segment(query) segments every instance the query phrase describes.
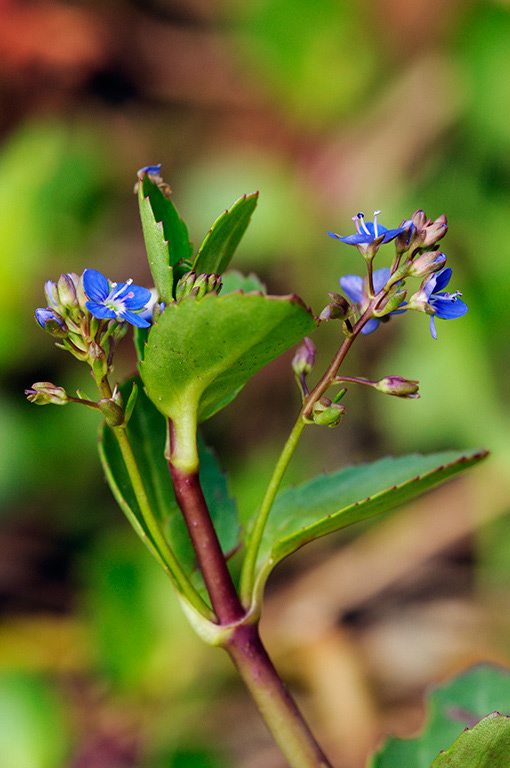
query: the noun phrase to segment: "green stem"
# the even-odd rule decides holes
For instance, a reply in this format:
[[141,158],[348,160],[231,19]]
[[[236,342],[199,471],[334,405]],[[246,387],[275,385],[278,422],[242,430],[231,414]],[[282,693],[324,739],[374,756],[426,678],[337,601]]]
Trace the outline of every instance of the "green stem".
[[275,497],[284,475],[285,471],[296,448],[300,437],[306,423],[300,414],[286,442],[275,468],[250,535],[242,571],[240,585],[241,600],[247,607],[250,603],[253,585],[256,561],[265,526]]
[[297,706],[279,677],[260,639],[257,626],[246,624],[235,628],[228,641],[224,643],[224,647],[230,655],[266,724],[287,760],[291,768],[331,768],[331,765],[313,737]]
[[241,575],[240,588],[241,599],[244,605],[248,606],[251,601],[254,584],[256,562],[264,530],[277,492],[305,425],[311,420],[314,403],[335,383],[335,378],[340,367],[354,340],[370,317],[379,297],[374,297],[361,317],[354,326],[349,337],[345,339],[324,375],[309,395],[305,399],[299,416],[292,430],[276,465],[249,538]]
[[[179,591],[200,614],[209,621],[214,621],[215,617],[210,608],[194,588],[163,534],[151,508],[129,439],[124,426],[111,428],[117,440],[137,501],[139,508],[148,531],[162,557],[170,575]],[[112,398],[112,390],[106,375],[101,378],[96,376],[96,383],[102,398]]]
[[164,558],[170,573],[176,584],[178,589],[200,614],[210,621],[215,619],[209,607],[194,588],[162,533],[153,513],[150,503],[148,499],[133,451],[124,427],[115,427],[113,431],[118,442],[131,483],[143,518],[151,537]]

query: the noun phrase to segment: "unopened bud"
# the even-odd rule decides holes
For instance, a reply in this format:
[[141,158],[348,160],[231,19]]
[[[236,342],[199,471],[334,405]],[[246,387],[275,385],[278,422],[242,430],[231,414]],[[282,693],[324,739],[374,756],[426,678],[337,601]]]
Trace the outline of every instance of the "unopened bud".
[[106,423],[111,427],[116,427],[122,425],[124,422],[124,412],[122,407],[115,400],[115,395],[111,398],[106,398],[99,400],[98,405],[105,418]]
[[88,358],[94,374],[95,378],[102,378],[108,374],[108,364],[106,355],[103,349],[94,340],[89,344],[88,351]]
[[408,275],[412,277],[425,277],[442,269],[446,263],[446,256],[441,252],[433,251],[429,251],[421,255],[413,261],[408,270]]
[[198,299],[203,298],[207,293],[218,292],[221,288],[222,280],[220,275],[212,274],[201,274],[197,276],[195,272],[191,271],[184,275],[179,281],[176,287],[176,300],[179,301],[190,295],[194,296]]
[[68,398],[67,394],[63,388],[57,386],[50,382],[37,382],[32,385],[32,389],[25,390],[25,393],[29,401],[40,405],[53,404],[60,405],[64,405],[68,402]]
[[434,221],[428,219],[422,210],[418,210],[413,215],[411,219],[413,226],[410,244],[415,247],[426,248],[433,246],[446,234],[448,228],[446,216],[443,214]]
[[337,426],[340,422],[342,417],[345,412],[345,407],[333,402],[328,397],[322,397],[313,404],[312,414],[313,422],[318,425],[332,427]]
[[349,311],[350,307],[349,302],[342,295],[335,293],[328,293],[329,298],[331,299],[331,303],[324,308],[320,314],[319,318],[320,320],[341,319],[345,319]]
[[60,305],[65,308],[74,308],[77,303],[77,296],[76,287],[72,278],[72,275],[68,274],[62,274],[57,283],[57,287]]
[[373,311],[374,317],[383,317],[393,312],[398,311],[399,308],[405,300],[407,294],[407,290],[398,290],[398,286],[393,286],[385,300],[382,303],[379,309]]
[[296,376],[307,375],[311,372],[315,363],[315,359],[316,349],[314,344],[308,337],[304,337],[303,341],[298,347],[292,361],[292,367]]
[[374,385],[374,388],[386,394],[404,398],[413,399],[421,397],[418,395],[419,383],[417,380],[407,380],[399,376],[390,376],[382,379]]
[[38,308],[35,313],[37,321],[42,328],[50,334],[59,338],[65,338],[69,332],[66,324],[63,318],[55,311],[49,308]]

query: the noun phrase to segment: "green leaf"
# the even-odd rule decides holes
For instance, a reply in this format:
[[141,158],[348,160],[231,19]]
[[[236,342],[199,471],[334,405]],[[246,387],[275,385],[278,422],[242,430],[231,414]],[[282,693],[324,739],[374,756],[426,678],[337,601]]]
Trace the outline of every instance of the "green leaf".
[[[505,714],[510,713],[510,672],[503,668],[484,664],[473,668],[432,691],[429,698],[427,723],[423,732],[418,738],[409,740],[389,739],[381,750],[375,755],[370,763],[371,768],[429,768],[433,762],[433,768],[497,768],[506,768],[508,761],[485,762],[483,742],[489,756],[491,749],[499,749],[503,743],[508,745],[509,734],[507,718],[503,724],[496,718],[487,718],[475,727],[476,723],[487,714],[497,710]],[[446,753],[435,759],[440,751],[446,749]],[[471,727],[472,731],[463,733],[465,727]],[[452,747],[447,749],[454,739],[458,739]],[[462,754],[466,762],[459,760]],[[502,754],[509,755],[508,749]]]
[[373,463],[347,467],[328,475],[322,475],[300,486],[286,489],[277,496],[264,531],[256,567],[257,575],[256,591],[259,599],[269,574],[278,562],[305,544],[326,534],[392,509],[416,497],[461,471],[475,464],[487,455],[486,451],[480,450],[468,454],[452,451],[424,456],[420,455],[410,455],[397,458],[387,457]]
[[222,283],[221,295],[226,295],[235,291],[241,291],[245,293],[256,291],[266,294],[267,293],[265,285],[260,280],[256,274],[252,273],[246,276],[236,270],[230,270],[223,274]]
[[155,286],[162,301],[169,303],[173,300],[172,292],[173,284],[173,268],[181,259],[188,260],[191,256],[192,250],[186,225],[180,218],[178,213],[170,199],[164,196],[157,184],[152,181],[148,175],[144,175],[138,184],[138,195],[142,225],[149,263]]
[[243,235],[247,228],[258,199],[258,191],[249,195],[245,195],[238,200],[215,221],[199,249],[193,265],[193,270],[198,274],[206,273],[221,274],[225,271]]
[[442,752],[434,761],[431,768],[495,768],[495,766],[510,766],[510,717],[494,712],[481,720],[474,728],[465,731],[446,752]]
[[[139,386],[137,402],[127,427],[127,432],[152,510],[177,558],[187,573],[191,573],[195,568],[194,555],[184,521],[176,501],[167,463],[164,457],[166,434],[165,419]],[[240,531],[235,502],[229,494],[226,479],[211,451],[200,444],[200,478],[206,500],[224,553],[231,553],[239,544]],[[114,433],[104,424],[100,437],[99,447],[102,464],[110,487],[117,501],[140,537],[160,562],[164,559],[146,527]],[[131,379],[120,388],[124,396],[130,394],[133,384]]]
[[177,425],[188,421],[205,420],[228,403],[257,371],[314,329],[316,322],[312,314],[296,296],[271,297],[255,293],[233,293],[222,297],[210,293],[198,302],[193,296],[167,307],[151,330],[146,347],[144,360],[141,364],[141,374],[149,396],[161,411]]

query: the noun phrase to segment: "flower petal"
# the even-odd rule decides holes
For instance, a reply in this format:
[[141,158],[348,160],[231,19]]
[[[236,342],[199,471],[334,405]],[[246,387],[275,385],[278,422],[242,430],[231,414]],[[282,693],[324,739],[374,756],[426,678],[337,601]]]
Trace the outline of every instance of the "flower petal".
[[364,327],[361,329],[361,333],[365,335],[367,335],[371,333],[376,330],[380,323],[380,322],[377,318],[373,318],[369,320],[368,320]]
[[85,269],[83,276],[83,284],[85,292],[90,299],[95,302],[102,302],[108,297],[110,289],[109,282],[106,277],[96,270],[92,269]]
[[437,293],[441,291],[446,287],[450,280],[452,273],[452,268],[446,267],[435,274],[436,280],[433,293]]
[[449,298],[447,294],[437,294],[431,304],[435,311],[436,316],[445,319],[452,319],[463,316],[468,310],[468,306],[463,301],[458,298]]
[[373,274],[373,284],[375,293],[378,293],[384,286],[391,276],[391,272],[389,268],[382,268],[377,270]]
[[430,319],[430,331],[432,336],[436,341],[437,339],[437,331],[435,325],[435,318],[433,314]]
[[96,318],[103,319],[111,319],[117,317],[116,312],[102,304],[93,301],[89,301],[85,303],[87,308]]
[[126,310],[119,313],[122,318],[131,324],[135,326],[145,328],[150,326],[152,324],[139,315]]
[[151,301],[152,297],[150,290],[144,287],[133,285],[129,285],[129,293],[133,293],[133,297],[126,297],[123,301],[126,308],[130,310],[138,310],[143,308]]
[[363,301],[363,278],[357,275],[346,275],[341,277],[339,282],[342,289],[351,301],[357,304]]

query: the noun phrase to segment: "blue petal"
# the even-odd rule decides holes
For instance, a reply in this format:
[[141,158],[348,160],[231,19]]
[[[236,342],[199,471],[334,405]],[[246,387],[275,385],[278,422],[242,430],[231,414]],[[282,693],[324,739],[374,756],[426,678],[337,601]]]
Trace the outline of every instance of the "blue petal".
[[346,275],[341,277],[339,282],[342,289],[351,301],[357,304],[362,302],[363,298],[363,278],[357,275]]
[[327,231],[327,234],[331,237],[335,239],[341,239],[339,235],[335,233]]
[[449,282],[452,274],[452,268],[447,267],[437,272],[434,276],[436,280],[433,293],[437,293],[445,288]]
[[127,311],[123,311],[119,313],[123,319],[135,326],[145,328],[150,327],[151,323],[146,320],[139,315],[132,312]]
[[435,310],[436,316],[445,319],[453,319],[462,316],[467,313],[468,309],[467,305],[464,302],[457,298],[453,299],[447,298],[446,295],[438,294],[431,303],[432,306]]
[[437,331],[435,326],[435,322],[434,315],[432,315],[430,319],[430,330],[431,334],[434,339],[437,339]]
[[[387,230],[386,229],[384,238],[383,243],[385,243],[389,242],[399,235],[400,233],[404,231],[405,227],[401,227],[396,229],[391,230]],[[379,231],[383,228],[379,226]]]
[[376,330],[379,325],[380,321],[379,320],[375,318],[370,318],[372,319],[368,320],[364,327],[361,329],[361,333],[365,335],[369,334]]
[[106,277],[96,270],[92,269],[85,269],[83,276],[83,284],[85,292],[90,299],[96,302],[102,302],[108,297],[110,289],[109,282]]
[[131,285],[129,288],[129,293],[135,294],[131,297],[127,297],[122,301],[128,310],[138,310],[143,308],[151,301],[152,295],[149,289],[139,286]]
[[342,237],[338,237],[341,241],[347,244],[351,244],[355,245],[362,244],[367,244],[373,242],[374,236],[370,234],[364,233],[357,233],[350,236]]
[[114,318],[117,316],[115,312],[107,307],[103,304],[100,304],[93,301],[89,301],[85,303],[87,308],[96,318],[103,319],[109,319]]
[[138,170],[137,174],[140,179],[146,172],[149,175],[159,176],[161,168],[161,164],[156,165],[148,166],[142,168]]
[[373,280],[374,290],[377,294],[384,286],[391,276],[391,272],[389,268],[383,268],[376,270],[373,274]]

